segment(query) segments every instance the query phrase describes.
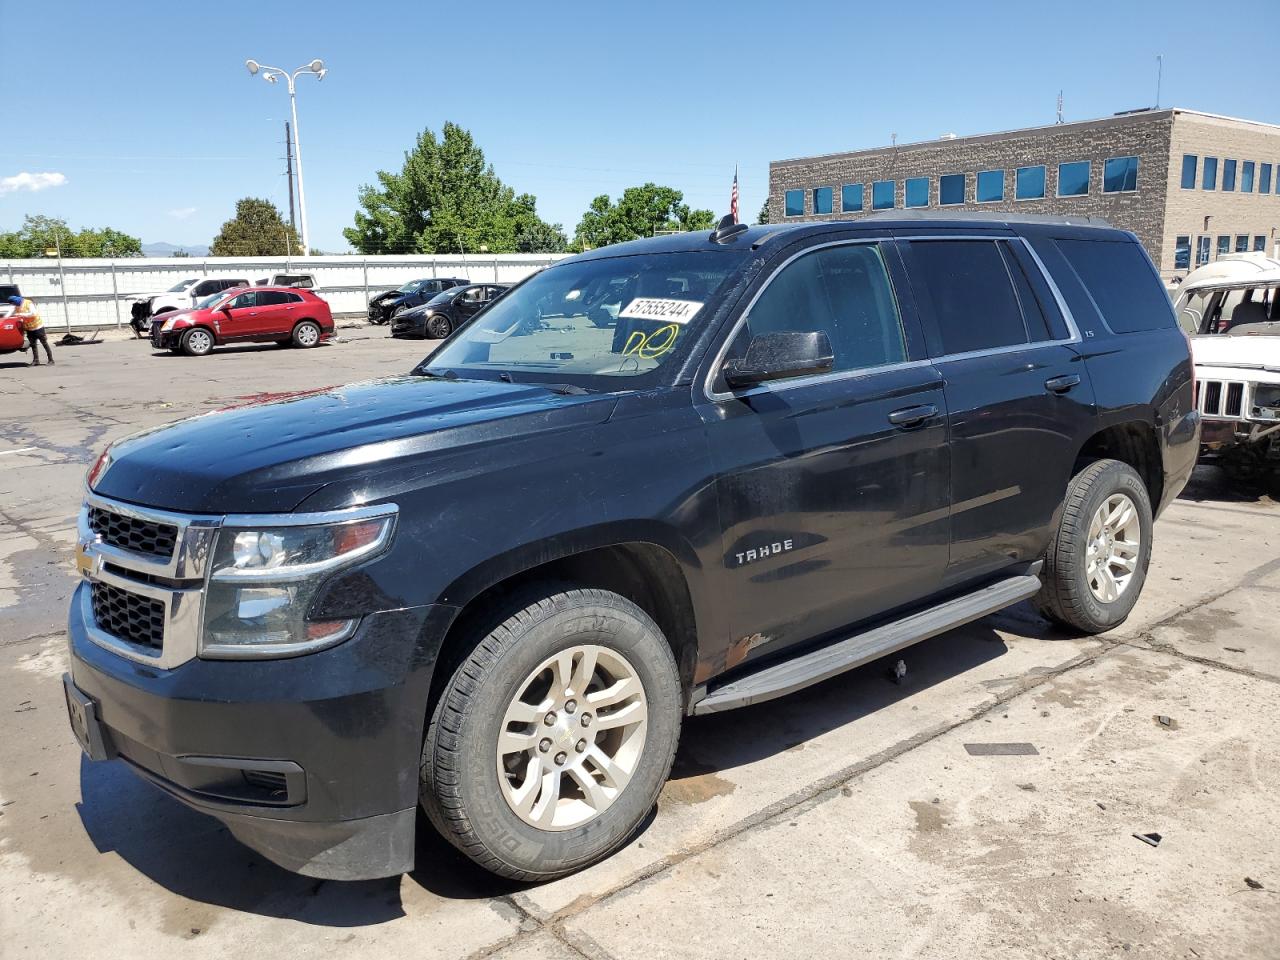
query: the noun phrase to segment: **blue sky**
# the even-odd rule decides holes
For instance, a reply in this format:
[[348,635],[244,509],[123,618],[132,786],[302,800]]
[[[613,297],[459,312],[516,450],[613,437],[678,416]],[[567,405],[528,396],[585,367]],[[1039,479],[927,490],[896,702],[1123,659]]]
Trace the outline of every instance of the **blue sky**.
[[13,229],[27,212],[60,216],[76,227],[110,225],[151,241],[206,245],[242,195],[264,196],[286,206],[282,140],[288,95],[244,70],[247,57],[290,69],[319,56],[331,70],[325,81],[299,80],[299,113],[313,247],[343,251],[359,188],[381,169],[398,169],[417,131],[451,120],[471,129],[500,176],[517,191],[535,193],[541,214],[571,231],[593,196],[651,180],[681,189],[691,204],[725,212],[734,165],[739,163],[743,217],[753,220],[765,196],[769,160],[907,141],[1052,123],[1058,89],[1064,90],[1066,118],[1083,120],[1153,103],[1156,55],[1164,54],[1163,104],[1280,123],[1280,103],[1270,90],[1271,41],[1280,18],[1275,2],[1072,4],[1009,3],[685,2],[495,3],[362,2],[34,3],[0,0],[0,21],[12,57],[0,77],[5,134],[0,140],[0,229]]

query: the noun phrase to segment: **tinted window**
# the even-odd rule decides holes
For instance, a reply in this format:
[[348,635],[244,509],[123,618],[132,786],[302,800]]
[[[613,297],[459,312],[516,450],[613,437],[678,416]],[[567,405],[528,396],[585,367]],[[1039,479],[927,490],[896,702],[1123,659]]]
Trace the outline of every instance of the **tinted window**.
[[1261,163],[1259,169],[1258,191],[1261,193],[1269,193],[1271,189],[1272,171],[1272,164],[1268,163]]
[[751,336],[778,331],[825,331],[832,342],[836,371],[866,368],[901,362],[907,358],[904,337],[892,288],[878,246],[871,243],[824,248],[796,259],[773,278],[751,309],[746,323]]
[[257,305],[262,306],[268,306],[281,305],[290,301],[289,295],[276,291],[260,291],[257,295]]
[[258,306],[258,292],[246,292],[235,297],[226,305],[231,309],[238,309]]
[[1254,237],[1253,242],[1253,252],[1266,252],[1266,235],[1259,235]]
[[980,171],[976,178],[976,196],[977,202],[989,202],[1002,201],[1004,197],[1004,182],[1005,174],[1003,170]]
[[965,185],[965,174],[944,175],[939,178],[938,199],[939,205],[955,205],[964,203]]
[[1211,238],[1206,235],[1200,235],[1197,241],[1197,254],[1196,263],[1198,267],[1209,262],[1211,249]]
[[833,189],[830,187],[821,187],[813,189],[813,205],[815,214],[829,214],[833,212]]
[[220,281],[214,280],[208,280],[200,283],[191,290],[192,297],[199,298],[206,296],[224,289],[223,285]]
[[1252,161],[1246,161],[1242,164],[1241,175],[1241,192],[1253,192],[1254,188],[1255,172],[1255,163]]
[[785,217],[801,216],[804,214],[804,190],[788,190],[785,194]]
[[1089,293],[1109,328],[1116,333],[1127,333],[1174,326],[1174,318],[1169,298],[1139,245],[1132,242],[1118,242],[1058,239],[1055,243]]
[[1175,254],[1174,263],[1175,269],[1186,269],[1190,267],[1191,249],[1191,239],[1189,235],[1181,235],[1176,237],[1175,246]]
[[1182,160],[1181,185],[1182,189],[1194,189],[1196,185],[1196,179],[1198,160],[1197,155],[1184,154]]
[[1235,240],[1235,252],[1239,253],[1244,252],[1248,252],[1248,247],[1249,239],[1248,235],[1236,235]]
[[[1137,187],[1138,157],[1132,157],[1111,158],[1106,160],[1104,166],[1104,193],[1127,192],[1135,191]],[[1194,171],[1191,178],[1194,185]]]
[[1086,161],[1063,163],[1058,165],[1058,196],[1062,197],[1087,195],[1089,191],[1090,177],[1090,162]]
[[1033,166],[1016,169],[1016,188],[1015,197],[1020,200],[1044,198],[1045,192],[1045,166]]
[[1050,339],[1048,322],[1041,304],[1037,298],[1022,267],[1014,256],[1008,244],[1002,243],[998,245],[1006,260],[1006,268],[1013,283],[1022,312],[1029,339],[1033,342],[1046,341]]
[[1230,236],[1226,235],[1219,235],[1217,238],[1217,256],[1227,255],[1230,251]]
[[872,206],[873,210],[889,209],[895,207],[895,181],[875,181],[872,186]]
[[841,206],[842,212],[854,212],[862,210],[864,203],[864,184],[848,184],[841,187]]
[[1202,189],[1208,190],[1212,190],[1216,189],[1217,179],[1217,158],[1205,156],[1203,164]]
[[1224,191],[1234,191],[1236,186],[1236,161],[1232,159],[1227,159],[1223,161],[1222,174],[1222,185],[1221,189]]
[[1028,342],[1028,336],[1007,268],[995,241],[914,241],[910,243],[913,265],[913,288],[929,302],[937,325],[937,343],[931,349],[945,355],[1009,346]]
[[904,198],[906,207],[923,207],[928,205],[929,199],[929,179],[922,177],[908,178],[905,182]]

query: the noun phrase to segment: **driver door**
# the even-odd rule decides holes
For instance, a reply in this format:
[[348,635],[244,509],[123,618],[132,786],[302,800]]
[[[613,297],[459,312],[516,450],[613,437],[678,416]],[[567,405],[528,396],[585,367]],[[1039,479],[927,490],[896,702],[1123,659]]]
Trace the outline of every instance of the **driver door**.
[[484,287],[478,285],[466,288],[455,300],[456,305],[460,320],[464,321],[472,316],[487,303]]
[[227,341],[244,341],[258,335],[262,327],[260,317],[259,292],[249,291],[238,295],[223,307],[217,326],[220,339]]
[[720,577],[732,635],[725,639],[724,668],[840,629],[926,597],[940,587],[949,556],[950,467],[942,376],[924,357],[924,344],[894,245],[889,241],[825,243],[796,254],[763,283],[720,360],[744,355],[752,336],[778,331],[827,332],[835,364],[828,373],[772,381],[731,391],[716,369],[710,382],[707,435],[717,470],[723,553]]

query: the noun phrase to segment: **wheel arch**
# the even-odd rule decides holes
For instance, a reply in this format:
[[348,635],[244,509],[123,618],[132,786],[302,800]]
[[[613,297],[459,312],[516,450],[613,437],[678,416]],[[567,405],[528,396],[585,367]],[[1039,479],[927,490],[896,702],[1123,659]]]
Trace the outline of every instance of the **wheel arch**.
[[671,646],[679,671],[683,696],[687,702],[692,690],[699,645],[694,590],[685,571],[698,564],[693,550],[672,533],[650,529],[613,529],[611,525],[523,546],[486,561],[454,580],[442,593],[437,602],[455,607],[458,611],[442,638],[432,682],[428,714],[445,684],[472,646],[500,621],[512,598],[543,584],[561,584],[610,590],[633,601],[653,619]]
[[1137,472],[1148,492],[1153,511],[1157,510],[1162,500],[1164,485],[1163,459],[1157,429],[1153,424],[1142,420],[1130,420],[1111,424],[1098,430],[1084,442],[1077,454],[1073,473],[1077,472],[1090,462],[1106,458],[1118,460],[1129,465]]

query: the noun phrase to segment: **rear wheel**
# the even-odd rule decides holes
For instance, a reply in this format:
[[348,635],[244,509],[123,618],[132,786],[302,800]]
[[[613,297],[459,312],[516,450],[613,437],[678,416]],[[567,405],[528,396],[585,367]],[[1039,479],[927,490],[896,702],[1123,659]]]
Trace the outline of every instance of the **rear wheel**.
[[180,347],[182,351],[189,356],[205,356],[211,351],[214,345],[213,336],[207,330],[197,327],[188,330],[182,337]]
[[1069,484],[1059,527],[1045,557],[1042,589],[1036,600],[1041,612],[1052,620],[1090,634],[1101,633],[1124,622],[1140,596],[1150,560],[1153,520],[1147,487],[1132,467],[1120,461],[1106,459],[1092,462],[1075,475]]
[[302,321],[294,327],[291,340],[294,346],[302,348],[308,348],[316,346],[319,342],[321,334],[319,326],[312,321]]
[[434,710],[422,752],[420,798],[423,808],[439,831],[463,852],[491,872],[520,880],[546,880],[575,871],[614,852],[633,835],[651,809],[670,770],[678,738],[681,715],[680,681],[670,646],[652,620],[634,604],[617,594],[593,588],[543,591],[513,603],[513,612],[485,635],[453,673]]
[[445,339],[452,333],[453,325],[447,316],[439,314],[433,314],[427,318],[425,326],[427,339]]

